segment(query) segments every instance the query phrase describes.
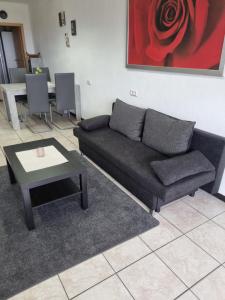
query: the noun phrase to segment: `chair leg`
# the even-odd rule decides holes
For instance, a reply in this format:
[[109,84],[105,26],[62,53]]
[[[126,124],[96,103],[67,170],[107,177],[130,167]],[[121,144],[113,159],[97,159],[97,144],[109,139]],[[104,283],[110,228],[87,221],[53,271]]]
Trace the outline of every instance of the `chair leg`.
[[158,214],[160,211],[160,200],[157,196],[157,201],[156,210],[155,210]]
[[196,191],[193,192],[188,195],[191,197],[195,197],[195,195]]
[[149,212],[152,217],[154,214],[154,210],[152,209],[150,209]]
[[52,124],[53,122],[53,116],[52,109],[52,105],[50,103],[50,120]]
[[25,122],[26,124],[27,118],[27,114],[26,107],[22,102],[21,106],[22,108],[21,112],[22,110],[22,118],[23,122]]

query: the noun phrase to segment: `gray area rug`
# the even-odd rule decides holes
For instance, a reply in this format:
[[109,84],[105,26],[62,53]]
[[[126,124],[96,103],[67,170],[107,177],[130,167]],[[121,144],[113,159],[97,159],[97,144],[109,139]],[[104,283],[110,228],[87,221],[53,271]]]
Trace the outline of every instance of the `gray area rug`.
[[[36,227],[34,231],[29,232],[24,223],[22,201],[19,189],[17,185],[11,186],[9,182],[8,175],[6,167],[0,167],[0,299],[6,299],[42,281],[114,246],[148,230],[158,225],[158,221],[151,216],[90,163],[86,159],[82,158],[83,163],[85,164],[88,170],[89,209],[85,212],[80,207],[79,198],[52,203],[35,209],[34,212]],[[74,151],[74,156],[79,154]]]

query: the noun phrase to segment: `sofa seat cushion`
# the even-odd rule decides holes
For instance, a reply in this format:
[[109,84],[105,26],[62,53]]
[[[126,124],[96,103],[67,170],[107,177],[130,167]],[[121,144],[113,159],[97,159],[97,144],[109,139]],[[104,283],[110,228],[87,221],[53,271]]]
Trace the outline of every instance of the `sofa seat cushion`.
[[123,172],[125,176],[131,177],[134,180],[150,193],[159,196],[162,200],[169,199],[173,199],[175,193],[181,196],[185,195],[186,188],[189,192],[192,186],[197,189],[200,186],[214,180],[215,175],[212,171],[203,175],[198,175],[191,177],[187,180],[176,183],[168,187],[164,186],[159,180],[150,166],[150,162],[154,161],[167,159],[168,157],[148,147],[142,143],[133,141],[129,139],[117,132],[109,128],[100,129],[90,132],[85,131],[78,127],[75,131],[75,135],[79,138],[80,142],[86,144]]
[[110,128],[119,132],[126,136],[132,140],[136,141],[140,141],[141,139],[142,132],[145,115],[146,110],[135,106],[130,105],[118,99],[117,99],[115,104],[113,110],[109,125]]
[[172,156],[184,153],[188,151],[191,143],[191,139],[193,135],[194,125],[195,127],[195,122],[187,121],[180,120],[156,111],[149,108],[146,113],[146,117],[143,136],[142,142],[148,146],[166,155]]

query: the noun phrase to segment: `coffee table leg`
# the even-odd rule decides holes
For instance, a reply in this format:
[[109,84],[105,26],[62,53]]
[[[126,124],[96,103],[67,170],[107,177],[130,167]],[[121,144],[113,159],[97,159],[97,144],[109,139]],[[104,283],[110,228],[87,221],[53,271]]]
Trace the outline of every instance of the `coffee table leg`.
[[22,188],[23,200],[24,202],[25,218],[26,223],[29,230],[33,230],[35,227],[33,215],[32,206],[31,202],[30,193],[29,189],[25,188]]
[[87,175],[85,174],[80,174],[79,179],[80,179],[80,183],[81,197],[81,205],[82,209],[86,210],[87,208],[88,210],[88,202],[87,185]]
[[5,160],[7,161],[7,164],[8,172],[11,184],[15,184],[16,183],[16,179],[13,171],[8,161],[9,160]]

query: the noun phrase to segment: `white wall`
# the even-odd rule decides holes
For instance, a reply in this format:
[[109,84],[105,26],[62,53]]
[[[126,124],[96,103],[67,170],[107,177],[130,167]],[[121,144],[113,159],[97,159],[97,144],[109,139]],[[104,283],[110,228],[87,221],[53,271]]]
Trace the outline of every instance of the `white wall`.
[[[113,100],[118,97],[138,106],[153,108],[180,118],[197,121],[197,127],[220,135],[225,136],[225,79],[193,75],[186,75],[126,69],[125,65],[126,55],[126,0],[45,0],[37,1],[33,0],[32,7],[34,26],[34,31],[37,49],[40,50],[46,65],[50,67],[51,72],[74,71],[77,79],[81,86],[82,98],[82,114],[84,118],[104,113],[110,113]],[[77,37],[71,37],[71,48],[66,48],[64,41],[64,32],[70,32],[70,22],[74,17],[77,21]],[[66,10],[67,26],[60,28],[58,24],[58,12],[62,9]],[[138,91],[138,98],[128,96],[131,88]],[[225,196],[225,176],[220,190]],[[91,86],[87,85],[87,80],[91,81]]]
[[30,17],[30,13],[28,4],[22,3],[16,3],[12,2],[0,1],[0,8],[1,10],[5,10],[8,14],[8,18],[5,20],[0,19],[0,22],[17,23],[22,23],[24,26],[25,39],[26,45],[26,49],[28,53],[34,53],[34,46],[33,39],[31,22]]

